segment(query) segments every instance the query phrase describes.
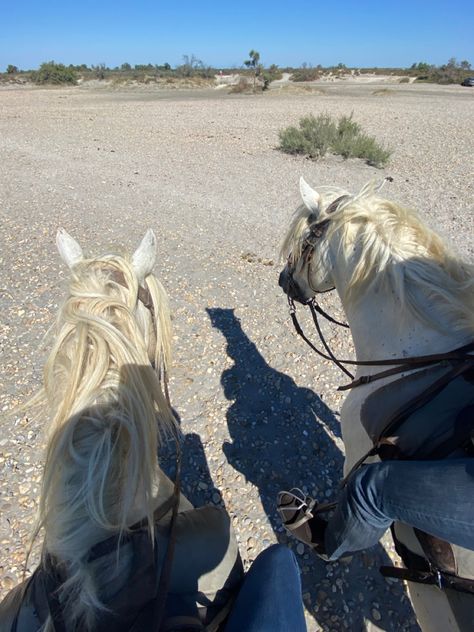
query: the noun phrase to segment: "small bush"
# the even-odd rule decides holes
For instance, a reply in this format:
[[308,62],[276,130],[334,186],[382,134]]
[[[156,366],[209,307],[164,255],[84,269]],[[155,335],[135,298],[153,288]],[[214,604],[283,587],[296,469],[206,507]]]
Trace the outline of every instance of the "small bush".
[[316,118],[312,115],[304,117],[300,120],[300,128],[306,140],[308,149],[307,153],[311,158],[323,157],[334,143],[337,133],[337,129],[335,124],[329,115],[323,114]]
[[62,64],[57,64],[53,61],[41,64],[39,70],[33,73],[32,76],[33,81],[38,84],[53,84],[57,85],[64,84],[70,84],[75,85],[77,82],[77,73],[71,68],[67,67]]
[[307,153],[306,150],[307,143],[301,130],[293,126],[290,126],[279,132],[280,143],[279,148],[283,152],[291,154],[303,154]]
[[312,115],[301,118],[298,129],[293,126],[279,132],[280,144],[280,149],[286,153],[301,154],[305,154],[314,159],[324,156],[335,141],[337,133],[337,128],[335,123],[331,119],[329,115],[321,115],[316,118]]
[[294,82],[300,82],[315,81],[321,78],[322,72],[322,68],[313,68],[306,67],[294,70],[291,75],[290,80]]
[[373,166],[380,167],[386,164],[391,154],[391,150],[378,145],[375,139],[362,132],[360,125],[352,120],[352,116],[342,116],[336,124],[329,115],[323,114],[316,117],[310,115],[301,119],[299,123],[299,128],[291,126],[279,132],[279,138],[280,142],[279,149],[285,153],[306,155],[312,159],[316,159],[325,155],[329,151],[347,158],[355,157],[363,159]]
[[249,83],[246,78],[241,77],[238,82],[230,87],[229,94],[246,94],[253,92],[252,86]]
[[355,147],[358,139],[361,134],[361,128],[359,124],[352,120],[352,113],[351,116],[342,116],[339,120],[337,127],[337,133],[332,146],[334,153],[341,155],[345,158],[355,157]]
[[376,167],[381,167],[387,164],[392,152],[390,149],[384,148],[378,144],[374,138],[364,134],[360,134],[354,141],[352,152],[353,157],[364,159],[369,164]]

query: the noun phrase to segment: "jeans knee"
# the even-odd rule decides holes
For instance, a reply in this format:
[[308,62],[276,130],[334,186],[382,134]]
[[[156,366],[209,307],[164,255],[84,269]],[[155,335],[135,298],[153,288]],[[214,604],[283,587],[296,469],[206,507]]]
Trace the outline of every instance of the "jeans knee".
[[346,491],[348,500],[353,507],[356,506],[359,513],[365,514],[367,519],[371,516],[378,516],[381,512],[383,501],[384,484],[387,476],[390,471],[390,462],[365,465],[350,478],[348,482]]
[[287,547],[280,544],[273,544],[263,551],[258,557],[262,562],[270,564],[275,567],[283,567],[287,568],[293,566],[297,569],[299,569],[296,557],[292,551]]

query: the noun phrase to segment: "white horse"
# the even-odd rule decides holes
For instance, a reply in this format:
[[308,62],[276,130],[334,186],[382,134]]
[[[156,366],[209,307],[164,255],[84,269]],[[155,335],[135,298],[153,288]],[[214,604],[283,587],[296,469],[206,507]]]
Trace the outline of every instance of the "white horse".
[[[150,229],[131,258],[112,255],[86,259],[79,244],[62,229],[57,234],[57,246],[71,273],[68,296],[58,315],[53,347],[44,369],[44,386],[34,402],[49,414],[47,449],[35,536],[44,528],[43,560],[31,583],[14,591],[0,606],[0,630],[9,630],[13,616],[17,616],[17,632],[41,629],[48,632],[58,627],[52,612],[59,605],[65,630],[104,629],[104,616],[111,616],[106,629],[130,629],[126,626],[156,598],[159,571],[167,544],[175,487],[159,467],[158,456],[164,438],[177,437],[175,418],[160,383],[170,364],[171,323],[166,292],[152,273],[156,258],[156,237]],[[192,592],[206,595],[208,607],[234,568],[239,576],[238,550],[226,513],[210,506],[196,510],[181,493],[175,521],[181,538],[176,544],[169,592],[176,595],[185,590],[187,603]],[[121,595],[116,613],[111,605],[116,594]],[[198,613],[199,605],[191,605],[191,617]],[[51,576],[57,583],[48,588]]]
[[[280,277],[280,284],[289,295],[296,290],[299,299],[310,300],[318,293],[336,288],[349,323],[358,362],[414,357],[451,351],[474,341],[474,268],[452,254],[439,236],[425,226],[415,213],[381,197],[377,186],[370,182],[356,196],[340,189],[325,187],[315,191],[302,178],[299,185],[304,204],[297,210],[282,246],[282,254],[289,260]],[[349,472],[356,462],[372,448],[373,444],[361,422],[361,409],[368,397],[385,384],[400,378],[400,374],[351,389],[341,409],[341,427],[346,452],[345,473]],[[410,583],[410,592],[420,625],[431,632],[464,629],[457,623],[454,602],[467,599],[471,609],[474,605],[474,596],[442,592],[436,588]],[[381,366],[357,367],[355,378],[380,372]],[[414,539],[406,535],[404,540],[417,554],[422,552]],[[409,398],[402,387],[397,395],[398,405]],[[466,574],[474,572],[474,553]]]

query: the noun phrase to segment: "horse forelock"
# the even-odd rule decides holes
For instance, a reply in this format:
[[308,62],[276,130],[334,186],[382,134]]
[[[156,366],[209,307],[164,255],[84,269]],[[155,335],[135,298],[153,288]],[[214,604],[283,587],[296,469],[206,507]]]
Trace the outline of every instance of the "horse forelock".
[[[301,256],[305,240],[309,233],[312,226],[319,222],[323,218],[325,210],[332,204],[332,202],[343,195],[350,195],[342,189],[333,187],[324,186],[317,189],[321,199],[321,211],[317,214],[309,211],[305,205],[301,204],[294,213],[287,232],[280,246],[280,258],[285,260],[289,258],[292,265],[295,265]],[[342,203],[338,209],[346,205]]]

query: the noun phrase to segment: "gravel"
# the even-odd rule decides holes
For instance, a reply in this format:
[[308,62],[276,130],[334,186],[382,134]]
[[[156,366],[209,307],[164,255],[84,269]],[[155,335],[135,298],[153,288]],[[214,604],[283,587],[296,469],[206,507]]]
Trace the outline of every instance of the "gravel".
[[[290,327],[285,300],[278,287],[278,244],[298,201],[298,179],[301,174],[313,185],[336,184],[354,191],[372,177],[393,176],[386,195],[419,210],[428,223],[443,233],[464,257],[472,261],[474,92],[457,86],[378,85],[353,84],[324,86],[314,94],[288,89],[257,96],[230,96],[222,92],[82,89],[0,89],[1,332],[0,535],[0,587],[2,595],[21,579],[25,549],[39,493],[43,447],[40,421],[6,414],[39,386],[45,351],[40,345],[62,299],[67,275],[53,245],[57,226],[64,226],[91,254],[135,247],[148,227],[153,227],[160,243],[156,272],[169,292],[174,316],[174,369],[170,387],[173,402],[181,418],[185,447],[183,489],[195,504],[207,502],[225,506],[232,518],[246,567],[268,545],[278,540],[295,550],[300,565],[309,630],[419,630],[403,585],[382,578],[377,567],[397,558],[387,536],[379,546],[328,566],[283,532],[274,509],[277,490],[298,486],[319,498],[334,499],[342,469],[343,451],[338,420],[342,397],[334,388],[344,379],[334,367],[310,354]],[[390,165],[384,170],[330,156],[316,163],[276,152],[279,130],[309,113],[352,114],[368,133],[395,149]],[[328,325],[325,330],[337,355],[351,353],[350,337]],[[329,312],[343,318],[336,296],[325,297]],[[173,473],[172,459],[167,456],[163,466]],[[35,568],[38,546],[27,568]]]

